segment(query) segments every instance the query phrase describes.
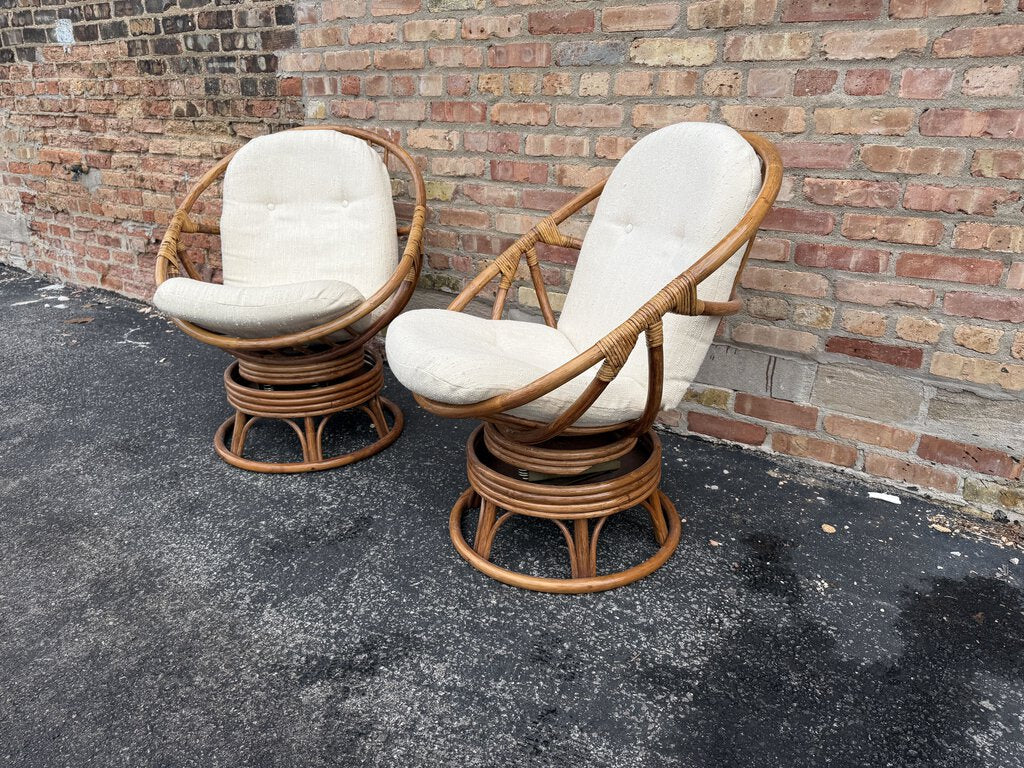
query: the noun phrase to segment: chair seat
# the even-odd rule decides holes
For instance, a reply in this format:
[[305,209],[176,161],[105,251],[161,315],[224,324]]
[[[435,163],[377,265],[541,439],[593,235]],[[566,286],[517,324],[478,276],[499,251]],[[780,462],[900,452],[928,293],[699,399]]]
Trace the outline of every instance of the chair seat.
[[[389,365],[400,382],[415,393],[440,402],[453,405],[470,404],[519,389],[576,357],[580,353],[565,335],[556,329],[537,323],[507,320],[492,320],[443,309],[422,309],[408,312],[393,320],[387,332],[386,347]],[[646,387],[627,377],[615,378],[594,404],[575,424],[582,426],[596,426],[612,424],[637,417],[643,412],[646,402]],[[547,422],[564,412],[590,384],[599,366],[594,367],[552,392],[508,413],[515,416]]]
[[[164,313],[212,331],[242,338],[264,338],[304,331],[341,316],[364,301],[364,296],[353,286],[338,280],[318,280],[270,286],[242,287],[210,283],[176,276],[159,285],[153,298],[154,305]],[[367,317],[352,325],[356,331],[370,321]]]

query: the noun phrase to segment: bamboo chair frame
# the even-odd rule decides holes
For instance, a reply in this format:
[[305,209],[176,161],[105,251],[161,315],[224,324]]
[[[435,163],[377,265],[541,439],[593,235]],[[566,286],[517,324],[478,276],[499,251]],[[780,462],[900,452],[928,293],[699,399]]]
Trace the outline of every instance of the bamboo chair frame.
[[[450,418],[479,418],[484,422],[470,437],[466,459],[471,487],[458,499],[450,517],[450,535],[459,553],[479,570],[503,582],[528,589],[552,592],[592,592],[622,586],[650,574],[671,557],[680,537],[680,517],[660,488],[660,443],[652,427],[661,405],[664,373],[662,317],[671,312],[683,315],[720,317],[737,313],[743,305],[734,293],[761,223],[775,202],[784,169],[774,144],[755,133],[743,134],[762,162],[762,185],[757,198],[734,228],[689,268],[668,283],[629,318],[571,361],[514,391],[469,404],[452,406],[415,393],[416,401],[431,413]],[[460,312],[494,279],[499,279],[491,319],[499,319],[521,260],[524,256],[546,325],[557,325],[543,280],[536,249],[538,242],[579,251],[583,241],[560,232],[559,225],[601,195],[605,181],[590,187],[531,228],[481,272],[447,307]],[[550,519],[561,529],[569,550],[572,578],[562,579],[532,576],[504,569],[491,563],[488,555],[498,528],[515,513]],[[596,573],[596,544],[601,528],[610,515],[641,503],[649,510],[660,549],[652,558],[627,570],[600,576]],[[647,342],[649,375],[647,404],[638,418],[606,426],[573,426],[620,371],[643,333]],[[639,451],[641,466],[617,476],[597,482],[558,486],[524,482],[494,469],[495,459],[514,468],[525,468],[569,477],[595,465]],[[507,413],[555,390],[600,363],[596,376],[572,405],[547,424],[513,416]],[[728,302],[704,301],[698,297],[698,285],[742,248],[744,253]],[[462,511],[476,504],[481,506],[474,544],[470,546],[462,536]]]
[[[235,415],[220,426],[213,441],[218,454],[230,464],[253,471],[277,473],[323,470],[352,463],[379,452],[397,439],[405,422],[399,407],[379,394],[383,385],[383,363],[379,351],[369,345],[374,336],[405,308],[415,289],[422,265],[422,242],[427,211],[425,182],[412,156],[393,141],[362,129],[338,126],[304,126],[289,130],[331,130],[358,138],[382,150],[385,166],[393,156],[411,176],[414,206],[410,225],[398,227],[398,235],[407,239],[398,264],[391,277],[372,295],[343,315],[306,330],[262,338],[241,338],[214,332],[173,316],[170,320],[192,338],[224,350],[238,359],[227,368],[224,377],[228,400],[235,408]],[[174,275],[203,281],[202,275],[187,255],[183,237],[194,234],[220,235],[220,224],[194,220],[190,212],[203,193],[223,175],[236,152],[232,152],[207,171],[189,192],[170,220],[157,254],[155,276],[157,286]],[[297,434],[304,458],[300,463],[250,460],[242,455],[250,428],[261,419],[277,419],[286,422]],[[358,407],[370,417],[379,440],[351,453],[330,457],[323,456],[323,437],[328,420],[336,413]],[[350,327],[385,305],[385,309],[360,332]],[[338,333],[348,333],[350,337],[338,342]],[[386,412],[391,414],[392,426],[388,426]]]

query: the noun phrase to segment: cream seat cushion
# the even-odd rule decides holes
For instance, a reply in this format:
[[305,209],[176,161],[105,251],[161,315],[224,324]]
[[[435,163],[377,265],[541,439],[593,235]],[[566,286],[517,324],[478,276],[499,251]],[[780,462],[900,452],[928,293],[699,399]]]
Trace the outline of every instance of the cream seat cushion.
[[[282,285],[245,288],[211,283],[176,277],[162,283],[154,296],[154,303],[162,312],[215,332],[242,338],[262,338],[303,331],[338,317],[362,303],[365,297],[354,287],[338,280],[320,280]],[[352,326],[357,330],[370,320],[365,318]]]
[[[470,404],[520,388],[576,357],[578,352],[569,339],[558,330],[538,323],[506,320],[496,321],[441,309],[422,309],[404,313],[391,322],[386,337],[387,356],[394,374],[409,389],[429,398],[452,404]],[[627,378],[615,378],[577,425],[610,424],[640,415],[645,405],[646,389]],[[516,416],[543,421],[554,418],[574,402],[590,383],[598,368],[592,369],[550,393],[510,412]]]
[[[180,312],[190,311],[194,322],[209,329],[246,337],[264,337],[306,329],[336,317],[353,308],[352,297],[370,297],[393,275],[399,260],[397,233],[390,178],[381,157],[363,140],[331,130],[286,131],[253,139],[236,152],[224,173],[221,236],[223,287],[182,278],[161,284],[153,299],[158,309],[187,320]],[[201,305],[206,300],[213,304],[205,311]]]
[[[475,402],[481,391],[492,395],[511,391],[549,371],[596,343],[717,243],[737,224],[755,199],[762,182],[759,158],[743,137],[725,125],[680,122],[646,136],[628,151],[610,175],[585,238],[557,329],[525,330],[510,321],[472,320],[473,333],[447,316],[443,319],[425,310],[410,312],[393,322],[387,336],[388,358],[397,377],[408,388],[433,399],[454,404]],[[662,407],[676,407],[697,372],[715,333],[716,318],[669,316],[664,319],[665,374]],[[581,425],[610,424],[642,414],[648,385],[646,347],[643,337],[603,397],[577,423]],[[556,415],[594,378],[589,371],[552,395],[515,412],[544,420]],[[727,301],[742,257],[740,251],[698,287],[704,300]]]

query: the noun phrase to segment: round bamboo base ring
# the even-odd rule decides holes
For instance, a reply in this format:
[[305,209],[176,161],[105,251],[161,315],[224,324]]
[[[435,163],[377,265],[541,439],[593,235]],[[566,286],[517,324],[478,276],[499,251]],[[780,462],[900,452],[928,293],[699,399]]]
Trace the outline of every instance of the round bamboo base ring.
[[[227,399],[237,410],[218,429],[214,437],[214,446],[218,455],[229,464],[247,470],[266,473],[295,473],[324,470],[351,464],[375,454],[395,441],[403,429],[404,417],[397,405],[380,395],[383,384],[383,368],[381,356],[376,350],[360,350],[342,357],[322,353],[308,357],[313,362],[303,365],[303,359],[269,356],[259,359],[242,359],[229,365],[224,374]],[[297,434],[304,460],[293,462],[261,461],[244,457],[243,450],[251,427],[261,419],[283,421]],[[323,437],[329,421],[335,414],[357,408],[370,418],[379,438],[368,446],[342,455],[324,457],[323,452]]]
[[[638,450],[648,454],[637,467],[606,480],[568,485],[550,485],[525,481],[487,464],[495,462],[493,455],[484,452],[483,432],[492,426],[483,424],[471,435],[467,447],[467,468],[471,486],[457,500],[450,514],[449,531],[456,550],[471,565],[490,577],[509,585],[541,592],[578,594],[602,591],[629,584],[651,574],[665,563],[677,548],[681,533],[681,520],[673,504],[660,489],[661,457],[660,442],[653,430],[638,438]],[[496,532],[509,518],[517,514],[549,519],[561,530],[568,548],[572,578],[539,577],[502,568],[490,562],[490,552]],[[659,550],[647,560],[620,572],[598,575],[596,569],[598,536],[605,522],[614,514],[638,505],[644,506],[650,514]],[[480,515],[474,542],[471,546],[462,533],[462,513],[476,502],[480,502]],[[508,455],[509,442],[505,441],[503,454]],[[535,450],[530,446],[522,446],[528,452]]]

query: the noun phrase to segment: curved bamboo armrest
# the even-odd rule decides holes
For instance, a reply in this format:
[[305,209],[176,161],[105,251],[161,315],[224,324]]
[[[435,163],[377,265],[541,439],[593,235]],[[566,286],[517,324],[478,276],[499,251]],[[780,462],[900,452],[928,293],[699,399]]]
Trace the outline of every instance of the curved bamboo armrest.
[[[440,415],[456,417],[487,417],[520,407],[548,394],[601,361],[601,366],[588,387],[568,409],[550,423],[517,436],[521,441],[540,442],[555,436],[573,424],[595,401],[621,370],[642,334],[646,334],[648,350],[648,396],[643,414],[633,424],[631,431],[638,434],[649,428],[660,409],[663,389],[663,316],[670,312],[691,316],[722,316],[737,313],[743,305],[734,295],[726,302],[706,301],[697,298],[697,287],[743,247],[743,254],[733,289],[747,260],[761,223],[774,203],[782,181],[782,163],[775,146],[756,134],[742,133],[763,161],[763,180],[758,196],[736,226],[685,271],[672,280],[626,320],[589,348],[557,369],[514,391],[468,405],[449,405],[417,395],[418,400]],[[604,186],[603,181],[579,195],[524,235],[470,283],[449,306],[449,310],[460,311],[498,274],[510,284],[521,256],[546,237],[556,237],[558,223],[600,195]]]
[[[339,317],[304,331],[263,338],[238,338],[214,332],[178,318],[170,318],[178,327],[198,340],[227,350],[250,351],[263,351],[304,345],[346,330],[354,323],[368,316],[392,297],[389,308],[364,330],[345,342],[344,346],[353,348],[364,344],[394,318],[408,302],[415,288],[422,265],[422,242],[426,215],[424,182],[411,156],[400,147],[366,131],[315,126],[307,126],[296,130],[336,130],[385,147],[385,164],[389,154],[395,154],[412,173],[415,184],[415,204],[411,224],[397,228],[397,235],[407,237],[405,248],[394,273],[377,291],[357,306]],[[182,234],[202,233],[219,234],[219,225],[195,223],[190,216],[192,208],[203,192],[224,173],[235,152],[231,152],[213,167],[197,182],[172,217],[158,250],[155,275],[157,286],[168,279],[172,268],[180,274],[196,280],[203,278],[185,256],[180,240]]]

